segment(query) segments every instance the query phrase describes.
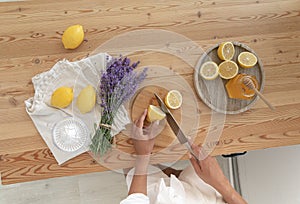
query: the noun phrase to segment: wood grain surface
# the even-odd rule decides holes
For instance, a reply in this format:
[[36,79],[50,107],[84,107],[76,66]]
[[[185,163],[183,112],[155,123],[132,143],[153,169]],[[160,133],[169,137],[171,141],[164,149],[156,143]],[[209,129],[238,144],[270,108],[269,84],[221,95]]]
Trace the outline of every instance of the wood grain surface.
[[[97,164],[87,152],[59,166],[25,111],[24,100],[33,96],[34,91],[31,78],[37,74],[48,70],[58,61],[65,58],[74,61],[88,56],[100,45],[116,35],[140,29],[163,29],[178,33],[189,38],[198,44],[205,50],[214,45],[224,41],[237,41],[243,43],[252,48],[261,59],[265,72],[265,84],[263,93],[277,110],[272,111],[260,100],[249,110],[240,114],[232,115],[227,115],[222,135],[219,141],[211,141],[217,146],[212,155],[225,154],[281,146],[300,144],[300,0],[287,0],[227,1],[223,0],[191,1],[172,0],[160,1],[128,1],[92,1],[66,0],[61,1],[39,0],[22,2],[0,3],[0,20],[1,24],[0,37],[0,168],[2,183],[7,184],[56,177],[109,170],[105,167]],[[143,52],[132,53],[132,58],[141,60],[141,65],[147,65],[153,63],[153,58],[157,59],[157,64],[168,68],[182,77],[192,88],[192,92],[196,95],[193,83],[193,68],[178,58],[163,53]],[[61,42],[62,33],[68,26],[74,24],[80,24],[84,26],[86,40],[77,50],[65,50]],[[198,97],[197,104],[199,119],[199,124],[196,131],[195,143],[199,144],[203,142],[208,131],[211,120],[211,111]],[[127,167],[133,165],[124,158],[122,152],[132,153],[132,144],[126,135],[117,135],[116,146],[122,151],[111,156],[107,161],[111,161],[116,169]],[[180,145],[175,145],[163,154],[155,155],[152,159],[152,163],[167,162],[186,158]],[[160,77],[167,82],[174,75],[164,75]]]

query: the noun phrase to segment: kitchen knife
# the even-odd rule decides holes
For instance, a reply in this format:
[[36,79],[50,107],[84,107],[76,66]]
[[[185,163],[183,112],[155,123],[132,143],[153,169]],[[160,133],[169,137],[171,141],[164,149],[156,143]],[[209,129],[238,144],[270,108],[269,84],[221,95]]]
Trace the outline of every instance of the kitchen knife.
[[161,109],[166,115],[167,122],[168,122],[172,130],[181,144],[185,146],[189,151],[194,158],[199,162],[199,160],[195,153],[194,152],[187,138],[184,133],[181,129],[177,122],[170,111],[166,106],[160,97],[155,93],[154,94],[159,104]]

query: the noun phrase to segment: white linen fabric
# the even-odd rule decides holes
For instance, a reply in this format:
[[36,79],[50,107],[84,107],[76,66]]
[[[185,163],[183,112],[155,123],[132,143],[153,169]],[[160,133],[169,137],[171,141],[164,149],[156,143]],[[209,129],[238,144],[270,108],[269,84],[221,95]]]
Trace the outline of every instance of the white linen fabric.
[[[111,56],[105,53],[100,53],[78,61],[70,62],[67,60],[62,60],[58,62],[48,71],[39,74],[33,77],[32,80],[35,91],[34,96],[25,101],[26,110],[38,131],[53,154],[59,165],[84,152],[88,151],[90,142],[90,138],[94,133],[94,123],[98,123],[101,118],[101,109],[99,104],[96,104],[95,108],[90,112],[82,115],[76,106],[77,98],[81,90],[90,84],[97,90],[100,83],[101,73],[105,70],[107,63],[111,60]],[[52,132],[56,123],[68,117],[74,117],[83,121],[87,126],[89,130],[89,134],[88,139],[84,146],[78,150],[73,152],[66,152],[60,149],[53,143]],[[74,98],[71,104],[67,108],[59,109],[50,106],[50,102],[52,93],[61,86],[73,87]],[[114,120],[111,132],[113,136],[120,132],[130,121],[128,114],[124,106],[121,106]]]
[[[178,179],[172,174],[170,178],[166,175],[158,168],[153,166],[149,166],[148,171],[147,188],[147,192],[148,196],[137,194],[132,194],[122,201],[120,204],[133,204],[137,203],[142,204],[181,204],[185,203],[192,204],[224,204],[222,197],[214,188],[207,184],[197,176],[192,166],[191,165],[183,170]],[[131,169],[128,174],[126,178],[126,182],[129,190],[134,173],[134,169]]]

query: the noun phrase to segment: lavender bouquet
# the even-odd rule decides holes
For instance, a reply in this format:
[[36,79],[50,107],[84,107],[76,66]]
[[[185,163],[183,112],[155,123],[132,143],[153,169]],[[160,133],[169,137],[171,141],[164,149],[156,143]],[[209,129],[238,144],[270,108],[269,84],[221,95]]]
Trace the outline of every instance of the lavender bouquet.
[[126,57],[120,57],[118,58],[114,58],[108,63],[106,71],[102,74],[99,95],[101,99],[102,114],[101,120],[99,124],[95,124],[95,133],[92,138],[90,148],[91,151],[94,155],[102,157],[107,151],[111,149],[112,145],[113,138],[111,134],[111,127],[113,123],[114,118],[120,106],[129,100],[135,93],[138,87],[141,83],[146,77],[147,68],[143,69],[143,72],[138,73],[133,70],[138,66],[139,62],[130,63],[130,59]]

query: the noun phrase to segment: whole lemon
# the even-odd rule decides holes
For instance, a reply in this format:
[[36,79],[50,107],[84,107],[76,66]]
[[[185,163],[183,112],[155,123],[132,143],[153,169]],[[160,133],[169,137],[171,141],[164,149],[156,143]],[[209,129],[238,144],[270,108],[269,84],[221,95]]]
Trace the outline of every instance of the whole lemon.
[[80,25],[75,25],[68,27],[64,32],[62,36],[62,42],[66,50],[67,49],[74,49],[76,48],[83,42],[84,38],[84,34],[83,27]]
[[76,104],[78,108],[82,114],[89,112],[94,108],[96,100],[96,93],[94,88],[90,84],[83,89],[81,91],[77,99],[77,100]]
[[65,88],[64,86],[59,88],[54,91],[51,97],[51,105],[57,108],[64,108],[68,106],[69,106],[73,99],[73,92],[72,88],[66,87]]

